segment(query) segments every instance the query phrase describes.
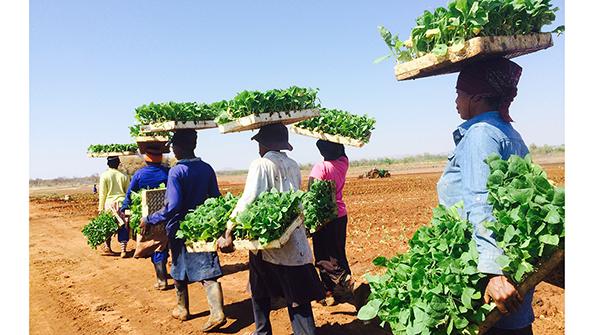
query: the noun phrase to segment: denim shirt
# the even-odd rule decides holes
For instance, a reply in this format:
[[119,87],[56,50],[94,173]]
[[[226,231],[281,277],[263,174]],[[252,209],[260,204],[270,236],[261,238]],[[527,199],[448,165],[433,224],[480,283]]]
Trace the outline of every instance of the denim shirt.
[[[478,270],[483,273],[494,274],[498,275],[502,274],[501,268],[496,262],[497,257],[502,254],[502,250],[498,247],[491,231],[483,226],[483,222],[495,220],[492,214],[492,206],[487,203],[488,196],[487,181],[490,170],[485,160],[491,153],[498,153],[503,159],[507,159],[514,154],[523,157],[528,153],[528,149],[519,133],[514,129],[510,123],[503,120],[497,111],[489,111],[476,116],[460,125],[453,133],[453,138],[456,146],[453,152],[449,155],[447,164],[437,186],[439,203],[449,207],[462,200],[464,204],[462,217],[470,221],[474,228],[474,236],[479,254]],[[526,295],[520,310],[502,319],[495,327],[513,329],[522,328],[531,324],[534,318],[531,303],[533,290]]]

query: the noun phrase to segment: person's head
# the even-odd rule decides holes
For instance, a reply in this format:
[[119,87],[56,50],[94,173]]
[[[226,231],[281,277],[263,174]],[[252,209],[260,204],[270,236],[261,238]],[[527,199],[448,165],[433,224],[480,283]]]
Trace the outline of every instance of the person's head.
[[509,108],[517,93],[517,86],[523,69],[515,63],[505,58],[498,58],[476,62],[468,65],[463,68],[459,74],[456,86],[457,97],[455,101],[457,110],[463,120],[467,120],[484,112],[491,111],[498,111],[503,119],[508,122],[513,122],[509,114]]
[[325,161],[330,161],[335,160],[343,156],[346,157],[344,145],[328,141],[322,140],[318,140],[316,143],[317,148],[318,148],[320,153],[323,157]]
[[150,145],[146,148],[144,156],[145,162],[150,163],[154,163],[158,164],[162,162],[163,156],[161,148],[157,145]]
[[176,130],[170,142],[176,159],[182,159],[190,157],[194,157],[194,150],[196,146],[197,140],[197,134],[196,130],[192,129],[183,129],[181,130]]
[[269,151],[273,151],[288,150],[290,151],[294,149],[288,141],[288,131],[286,126],[280,123],[266,125],[260,128],[258,133],[250,139],[257,141],[259,145],[259,153],[261,157]]
[[118,156],[109,156],[107,159],[107,164],[109,168],[117,169],[120,163],[120,160]]

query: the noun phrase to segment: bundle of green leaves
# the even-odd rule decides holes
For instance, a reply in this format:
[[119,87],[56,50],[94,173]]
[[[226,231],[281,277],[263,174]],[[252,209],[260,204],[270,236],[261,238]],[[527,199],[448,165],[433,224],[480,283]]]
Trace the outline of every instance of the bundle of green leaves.
[[[448,209],[440,206],[434,210],[434,216],[430,226],[420,228],[409,243],[410,250],[389,260],[381,256],[374,260],[374,264],[386,267],[386,273],[379,276],[369,276],[372,292],[367,305],[360,310],[357,316],[365,321],[378,316],[383,323],[389,323],[394,334],[473,334],[493,306],[481,305],[478,282],[484,275],[477,272],[478,256],[475,242],[472,237],[473,229],[470,224],[460,218],[456,207]],[[530,155],[524,158],[514,155],[503,161],[497,153],[485,159],[490,168],[487,185],[489,193],[488,202],[493,208],[494,222],[484,222],[485,227],[493,231],[496,240],[503,253],[497,260],[507,275],[519,283],[558,248],[564,245],[564,232],[565,194],[563,189],[554,187],[548,180],[544,171],[531,161]]]
[[273,89],[265,92],[255,91],[243,91],[237,94],[233,99],[219,105],[219,109],[223,112],[214,120],[217,124],[223,124],[239,118],[254,114],[270,114],[316,108],[320,106],[317,102],[317,97],[318,89],[304,88],[293,86],[285,90]]
[[301,210],[301,202],[304,192],[300,190],[287,192],[280,192],[274,188],[270,191],[261,193],[254,202],[253,202],[243,211],[234,218],[236,225],[234,229],[234,235],[235,239],[246,240],[258,240],[261,244],[266,244],[281,237],[285,231],[297,217]]
[[[455,50],[463,47],[465,41],[477,36],[499,36],[522,35],[541,32],[542,27],[552,23],[556,18],[555,13],[559,8],[553,8],[550,0],[451,0],[446,7],[438,7],[432,12],[426,10],[422,15],[417,18],[415,27],[411,31],[409,39],[405,41],[400,40],[397,35],[392,35],[384,26],[378,26],[381,36],[392,53],[375,60],[378,62],[393,56],[400,62],[406,62],[431,52],[439,56],[446,55],[448,47],[452,46]],[[560,26],[552,31],[560,33],[564,31],[564,26]]]
[[102,144],[91,145],[88,147],[87,152],[92,153],[99,153],[122,152],[137,152],[138,148],[137,144],[116,144],[100,145]]
[[[129,224],[131,231],[136,234],[140,234],[140,221],[142,217],[142,198],[141,193],[143,189],[142,189],[137,192],[133,191],[131,192],[130,213]],[[165,183],[161,183],[158,187],[152,189],[163,189],[167,186]],[[148,190],[152,188],[144,188]]]
[[362,141],[366,143],[368,142],[375,124],[375,119],[365,115],[361,116],[349,113],[341,110],[321,108],[319,116],[305,120],[295,124],[295,126],[317,132],[346,137]]
[[490,305],[483,305],[481,293],[477,288],[484,275],[477,271],[478,255],[476,244],[472,237],[473,231],[471,224],[460,217],[458,209],[462,207],[462,203],[447,209],[441,205],[433,210],[433,217],[430,225],[419,228],[409,242],[409,251],[390,259],[379,257],[373,261],[374,265],[385,267],[387,272],[378,276],[366,275],[372,289],[368,302],[358,313],[358,318],[369,321],[377,316],[383,324],[388,323],[394,334],[473,334],[490,309]]
[[170,121],[179,121],[183,122],[188,121],[202,121],[213,120],[220,112],[220,107],[219,103],[209,104],[193,102],[184,102],[180,103],[171,101],[172,102],[156,103],[151,102],[150,104],[137,107],[135,111],[135,119],[141,124],[146,124]]
[[215,198],[209,198],[203,204],[196,207],[193,211],[189,212],[181,222],[180,227],[176,234],[176,238],[184,239],[188,243],[199,241],[211,242],[216,240],[225,233],[227,223],[231,213],[235,207],[239,198],[228,192],[226,195]]
[[315,179],[310,186],[310,189],[304,194],[303,199],[304,224],[309,233],[314,233],[323,225],[337,218],[338,212],[337,206],[334,195],[336,191],[335,185],[333,181]]
[[94,250],[98,246],[103,243],[115,233],[118,229],[118,223],[116,217],[112,213],[108,212],[102,212],[97,216],[90,221],[82,230],[83,235],[87,238],[87,242]]
[[495,153],[487,158],[491,173],[488,180],[488,201],[493,207],[494,222],[486,222],[485,226],[493,232],[498,243],[504,254],[496,260],[515,282],[519,283],[535,269],[541,259],[548,259],[556,249],[564,247],[565,199],[565,192],[563,188],[555,187],[550,183],[541,167],[533,163],[529,154],[524,158],[514,155],[507,160],[503,160]]

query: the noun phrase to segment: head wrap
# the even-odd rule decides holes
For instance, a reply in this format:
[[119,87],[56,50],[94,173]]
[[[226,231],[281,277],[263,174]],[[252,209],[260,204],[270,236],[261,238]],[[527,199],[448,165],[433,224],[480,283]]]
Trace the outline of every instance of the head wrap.
[[180,130],[176,130],[173,135],[170,142],[171,144],[189,149],[194,149],[196,146],[197,138],[197,134],[196,130],[192,129],[182,129]]
[[288,141],[288,136],[289,138],[287,127],[281,123],[275,123],[266,125],[260,128],[258,133],[251,138],[251,140],[255,140],[259,143],[266,148],[270,150],[288,150],[290,151],[294,149]]
[[517,64],[505,58],[496,58],[472,63],[464,67],[459,74],[456,86],[456,88],[470,95],[485,97],[496,97],[500,98],[500,103],[498,110],[502,118],[506,121],[511,122],[512,120],[509,114],[509,108],[517,93],[517,86],[523,69]]
[[146,148],[145,153],[145,160],[146,162],[157,163],[161,163],[163,157],[161,148],[159,148],[155,145],[150,145]]
[[323,140],[317,140],[316,145],[319,150],[325,161],[330,161],[335,160],[343,156],[346,156],[344,146],[345,145]]

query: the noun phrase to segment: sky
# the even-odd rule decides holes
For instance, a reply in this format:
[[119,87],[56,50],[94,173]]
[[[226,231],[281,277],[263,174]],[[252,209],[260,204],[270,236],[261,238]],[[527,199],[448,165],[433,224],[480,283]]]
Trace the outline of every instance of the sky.
[[[404,156],[425,153],[446,153],[454,148],[451,132],[461,121],[455,109],[456,74],[452,74],[400,82],[394,77],[394,59],[374,65],[373,60],[390,52],[376,31],[379,24],[405,39],[422,11],[445,5],[447,0],[403,1],[202,1],[53,1],[31,0],[29,6],[30,178],[82,177],[101,172],[106,168],[105,159],[86,158],[86,148],[91,144],[131,143],[128,127],[134,123],[134,108],[151,102],[182,101],[212,102],[231,98],[242,90],[282,89],[294,85],[317,88],[322,106],[371,116],[378,120],[369,144],[361,148],[347,147],[347,154],[351,159]],[[528,144],[564,145],[564,35],[553,36],[554,47],[514,59],[523,69],[518,95],[510,109],[514,125]],[[258,155],[257,144],[250,141],[253,131],[227,134],[212,129],[200,131],[196,153],[217,170],[246,169]],[[295,148],[289,155],[301,164],[316,162],[321,159],[313,139],[290,133],[290,141]],[[554,0],[553,4],[559,8],[556,21],[542,30],[548,31],[564,23],[564,2]]]

